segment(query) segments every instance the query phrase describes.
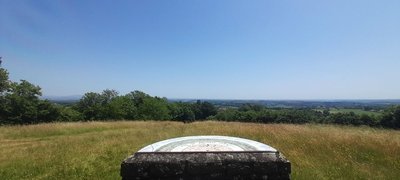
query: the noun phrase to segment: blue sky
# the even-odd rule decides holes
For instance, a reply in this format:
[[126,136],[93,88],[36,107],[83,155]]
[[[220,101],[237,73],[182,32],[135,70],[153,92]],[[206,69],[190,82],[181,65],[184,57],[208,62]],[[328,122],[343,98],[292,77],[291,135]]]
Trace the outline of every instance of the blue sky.
[[0,0],[0,56],[3,56],[3,67],[9,70],[11,80],[25,79],[42,87],[44,95],[49,96],[79,95],[90,91],[99,92],[106,88],[115,89],[123,94],[133,90],[141,90],[150,94],[172,98],[263,99],[400,99],[400,1],[394,0],[371,1],[365,0],[340,0],[330,1],[312,0],[296,1],[278,0],[274,1],[202,0],[117,1],[45,0]]

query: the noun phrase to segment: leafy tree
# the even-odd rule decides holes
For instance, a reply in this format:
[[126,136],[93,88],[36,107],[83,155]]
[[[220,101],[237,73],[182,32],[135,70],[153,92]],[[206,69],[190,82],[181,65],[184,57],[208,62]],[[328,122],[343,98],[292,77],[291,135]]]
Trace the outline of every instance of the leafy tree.
[[360,117],[353,112],[348,112],[350,113],[335,113],[330,115],[331,121],[332,122],[337,124],[352,125],[361,125]]
[[400,127],[400,106],[394,106],[396,107],[391,107],[386,110],[380,122],[383,127],[394,128],[399,129]]
[[276,121],[277,117],[277,114],[270,111],[269,111],[263,110],[265,111],[260,111],[260,113],[259,113],[256,121],[258,122],[267,123],[271,123],[275,121]]
[[362,114],[359,118],[360,118],[360,122],[362,125],[375,126],[378,124],[378,123],[375,117],[374,116],[370,116],[366,114]]
[[11,86],[11,91],[13,95],[16,95],[25,98],[29,100],[38,100],[38,97],[42,95],[40,87],[32,84],[25,80],[21,80],[21,82],[19,83],[12,83]]
[[92,92],[88,92],[90,93],[86,93],[80,100],[77,105],[77,109],[81,112],[85,120],[90,120],[101,119],[101,115],[102,105],[103,99],[100,94]]
[[87,93],[82,97],[77,106],[77,108],[83,115],[85,120],[103,120],[113,118],[124,118],[119,116],[121,116],[121,112],[115,112],[120,109],[115,108],[118,106],[115,102],[111,104],[114,100],[114,99],[118,97],[118,92],[114,90],[105,89],[101,94],[92,92]]
[[102,103],[101,101],[102,105],[106,105],[110,103],[114,98],[118,97],[118,93],[119,94],[116,90],[105,89],[107,90],[103,90],[102,94],[101,92]]
[[8,78],[8,73],[6,69],[0,68],[0,124],[23,124],[44,122],[48,122],[53,121],[57,119],[59,115],[59,110],[51,103],[49,101],[41,100],[38,98],[42,95],[40,87],[33,84],[25,80],[20,80],[20,82],[11,82]]
[[9,90],[10,87],[9,74],[6,69],[2,68],[0,68],[0,95],[2,95]]
[[60,114],[60,110],[52,103],[47,100],[40,100],[37,106],[38,113],[37,114],[37,122],[50,122],[59,119]]
[[228,108],[230,109],[226,109],[219,112],[215,115],[215,118],[218,120],[229,121],[233,121],[238,119],[237,117],[237,113],[238,111],[234,109]]
[[0,124],[6,120],[6,108],[7,110],[5,95],[7,91],[8,91],[10,87],[10,83],[7,70],[2,68],[0,68]]
[[177,103],[170,103],[168,107],[169,107],[171,118],[173,120],[177,120],[185,122],[191,122],[195,120],[195,115],[192,109],[192,108],[191,104],[179,102]]
[[215,106],[212,104],[208,102],[203,102],[199,100],[192,106],[192,111],[193,111],[195,115],[195,119],[198,120],[203,120],[207,119],[207,117],[216,115],[217,114],[217,110]]
[[112,119],[135,119],[137,115],[137,109],[135,106],[133,101],[126,96],[120,96],[113,98],[109,104],[108,103],[106,109],[107,117],[108,117]]
[[148,97],[150,98],[145,98],[143,99],[143,103],[138,106],[138,111],[139,119],[148,120],[166,120],[171,119],[171,118],[169,114],[168,103],[166,99],[158,98],[159,97],[152,98]]
[[127,96],[131,99],[132,99],[136,107],[137,107],[144,102],[144,99],[148,98],[152,97],[151,96],[143,92],[139,91],[135,90],[137,91],[130,92],[130,93],[125,96]]
[[330,115],[330,113],[329,109],[324,109],[322,112],[322,113],[325,117]]
[[78,111],[74,109],[75,108],[61,106],[60,108],[59,106],[59,115],[57,119],[59,121],[76,121],[83,120],[84,118],[82,114]]
[[32,84],[25,80],[22,79],[20,83],[11,83],[10,88],[10,92],[5,95],[4,100],[4,104],[5,108],[3,110],[4,115],[6,123],[18,124],[35,123],[38,119],[38,112],[39,98],[38,98],[41,94],[40,87]]

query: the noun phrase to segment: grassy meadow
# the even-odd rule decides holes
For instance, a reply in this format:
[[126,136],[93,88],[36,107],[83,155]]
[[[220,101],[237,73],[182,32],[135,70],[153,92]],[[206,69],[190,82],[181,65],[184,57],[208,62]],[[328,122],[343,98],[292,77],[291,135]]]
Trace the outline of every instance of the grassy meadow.
[[365,114],[371,116],[375,116],[382,115],[382,112],[367,111],[362,109],[353,109],[337,108],[332,108],[328,111],[331,113],[345,113],[354,112],[356,114],[360,115]]
[[366,127],[358,127],[323,125],[256,124],[248,123],[222,122],[209,121],[186,124],[175,122],[135,121],[136,122],[118,121],[112,122],[57,123],[21,126],[8,126],[0,127],[0,179],[120,179],[119,173],[121,161],[142,147],[151,143],[169,138],[191,135],[221,135],[236,136],[256,140],[270,145],[281,151],[292,162],[292,179],[396,179],[400,177],[400,131],[377,129]]

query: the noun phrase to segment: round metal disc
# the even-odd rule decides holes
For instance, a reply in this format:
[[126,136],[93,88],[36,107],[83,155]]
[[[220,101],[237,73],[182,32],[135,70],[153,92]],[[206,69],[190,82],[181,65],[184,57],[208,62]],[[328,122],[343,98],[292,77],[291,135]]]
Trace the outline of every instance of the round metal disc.
[[147,146],[137,152],[230,152],[253,151],[263,151],[276,152],[277,150],[265,144],[255,141],[241,138],[225,136],[189,136],[183,137],[170,139],[158,142]]

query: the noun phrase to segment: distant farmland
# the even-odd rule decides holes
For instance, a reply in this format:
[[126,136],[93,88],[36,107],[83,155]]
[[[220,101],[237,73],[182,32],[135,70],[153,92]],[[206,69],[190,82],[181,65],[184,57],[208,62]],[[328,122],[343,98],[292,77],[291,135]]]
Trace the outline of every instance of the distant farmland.
[[[382,115],[383,112],[381,111],[369,111],[361,109],[353,108],[329,108],[329,112],[332,113],[348,113],[352,112],[358,115],[360,115],[365,114],[369,116],[377,116]],[[316,111],[323,112],[324,109],[315,109]]]
[[345,113],[354,112],[354,113],[359,115],[364,114],[371,116],[371,115],[378,116],[376,115],[380,115],[383,113],[381,112],[372,111],[368,111],[361,109],[349,109],[339,108],[341,109],[336,108],[332,108],[328,111],[330,111],[330,113]]
[[377,129],[361,127],[322,125],[298,125],[239,123],[217,122],[210,121],[185,124],[176,122],[134,121],[136,122],[120,121],[116,122],[59,123],[22,126],[8,126],[0,127],[0,179],[119,179],[120,164],[122,160],[145,145],[161,140],[174,137],[193,135],[223,135],[243,137],[259,141],[271,145],[283,153],[292,163],[292,179],[397,179],[400,175],[400,131]]

